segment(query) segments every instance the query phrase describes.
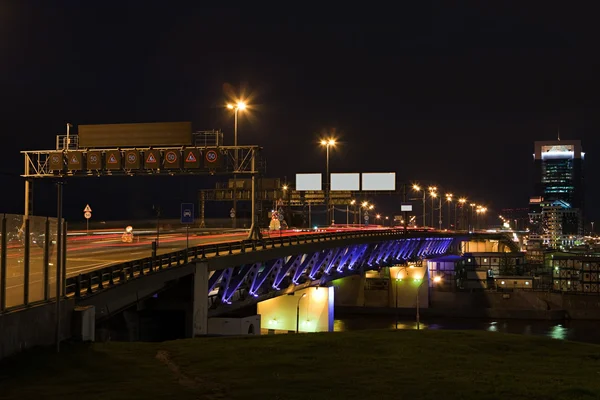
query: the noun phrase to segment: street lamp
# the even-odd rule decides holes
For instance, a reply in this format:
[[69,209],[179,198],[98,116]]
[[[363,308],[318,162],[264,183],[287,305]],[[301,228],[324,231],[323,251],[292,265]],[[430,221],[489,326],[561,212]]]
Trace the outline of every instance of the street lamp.
[[[423,188],[423,196],[422,200],[423,204],[423,228],[425,228],[427,224],[426,221],[426,192]],[[413,183],[412,188],[415,192],[417,192],[421,191],[421,187],[418,185]]]
[[300,297],[297,304],[297,308],[296,323],[296,333],[299,333],[299,310],[300,302],[306,295],[306,293],[303,293]]
[[438,196],[435,187],[430,187],[429,190],[430,190],[431,204],[432,212],[431,223],[431,227],[434,228],[435,226],[434,218],[435,212],[434,213],[435,209],[434,201],[437,196]]
[[455,231],[457,228],[457,211],[456,207],[458,207],[459,202],[461,206],[461,229],[464,222],[464,207],[467,200],[466,198],[459,198],[458,202],[455,205]]
[[327,218],[327,225],[330,225],[333,219],[331,214],[330,205],[330,189],[329,185],[330,180],[329,175],[329,151],[330,147],[334,147],[336,143],[335,139],[331,138],[329,139],[325,139],[321,140],[320,144],[326,147],[326,185],[325,189],[327,213],[326,212]]
[[450,194],[446,194],[446,200],[448,204],[447,227],[449,231],[451,228],[451,204],[453,200],[453,194],[449,193]]
[[417,285],[416,302],[416,318],[417,330],[420,330],[420,311],[419,294],[420,288],[425,281],[424,279],[415,279],[415,282],[420,282],[418,286]]
[[400,272],[402,271],[400,269],[397,273],[395,281],[396,281],[395,299],[396,317],[396,331],[398,328],[398,321],[399,317],[398,312],[398,298],[399,286],[399,282],[401,282],[402,281]]
[[237,177],[235,173],[238,169],[238,148],[237,150],[238,143],[237,139],[238,135],[238,112],[247,109],[247,104],[243,101],[239,101],[234,104],[231,103],[227,104],[227,108],[234,111],[234,171],[234,175],[233,196],[233,216],[232,220],[233,224],[233,228],[236,228],[237,210]]

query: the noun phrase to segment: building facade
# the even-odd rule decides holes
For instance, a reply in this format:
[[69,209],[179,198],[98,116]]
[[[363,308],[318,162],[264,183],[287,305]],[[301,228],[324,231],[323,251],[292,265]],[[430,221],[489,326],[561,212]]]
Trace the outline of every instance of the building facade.
[[584,219],[584,178],[583,163],[585,154],[582,150],[581,140],[559,140],[552,141],[536,141],[534,156],[534,192],[530,202],[529,218],[530,240],[540,241],[542,245],[555,248],[572,245],[579,236],[583,235]]

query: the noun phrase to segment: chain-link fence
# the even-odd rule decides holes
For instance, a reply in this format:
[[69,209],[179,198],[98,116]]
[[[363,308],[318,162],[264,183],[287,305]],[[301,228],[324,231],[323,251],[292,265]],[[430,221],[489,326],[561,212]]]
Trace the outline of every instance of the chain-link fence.
[[57,218],[30,216],[26,219],[23,215],[3,214],[1,218],[0,244],[0,312],[12,308],[31,304],[56,298],[57,232]]

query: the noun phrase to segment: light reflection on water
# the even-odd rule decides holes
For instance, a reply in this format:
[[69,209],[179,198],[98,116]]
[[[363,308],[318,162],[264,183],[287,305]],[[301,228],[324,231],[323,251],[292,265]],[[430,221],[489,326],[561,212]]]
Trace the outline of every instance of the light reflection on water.
[[[486,320],[451,318],[443,319],[428,319],[420,322],[420,329],[439,330],[443,329],[450,330],[485,330],[485,331],[527,335],[544,336],[559,340],[569,340],[600,344],[600,321],[569,321],[505,320]],[[334,323],[334,331],[352,331],[370,329],[396,329],[396,318],[392,316],[355,316],[336,319]],[[417,329],[416,321],[404,319],[398,320],[398,329]]]

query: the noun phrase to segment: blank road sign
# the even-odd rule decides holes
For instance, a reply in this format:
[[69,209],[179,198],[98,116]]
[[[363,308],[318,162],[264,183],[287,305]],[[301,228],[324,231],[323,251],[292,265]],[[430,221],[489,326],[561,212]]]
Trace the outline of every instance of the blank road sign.
[[296,174],[296,191],[315,191],[322,190],[322,173],[310,173],[308,174]]
[[360,191],[360,173],[333,173],[330,175],[331,179],[331,191]]
[[394,172],[387,173],[362,173],[362,191],[394,191],[396,188],[396,177]]

